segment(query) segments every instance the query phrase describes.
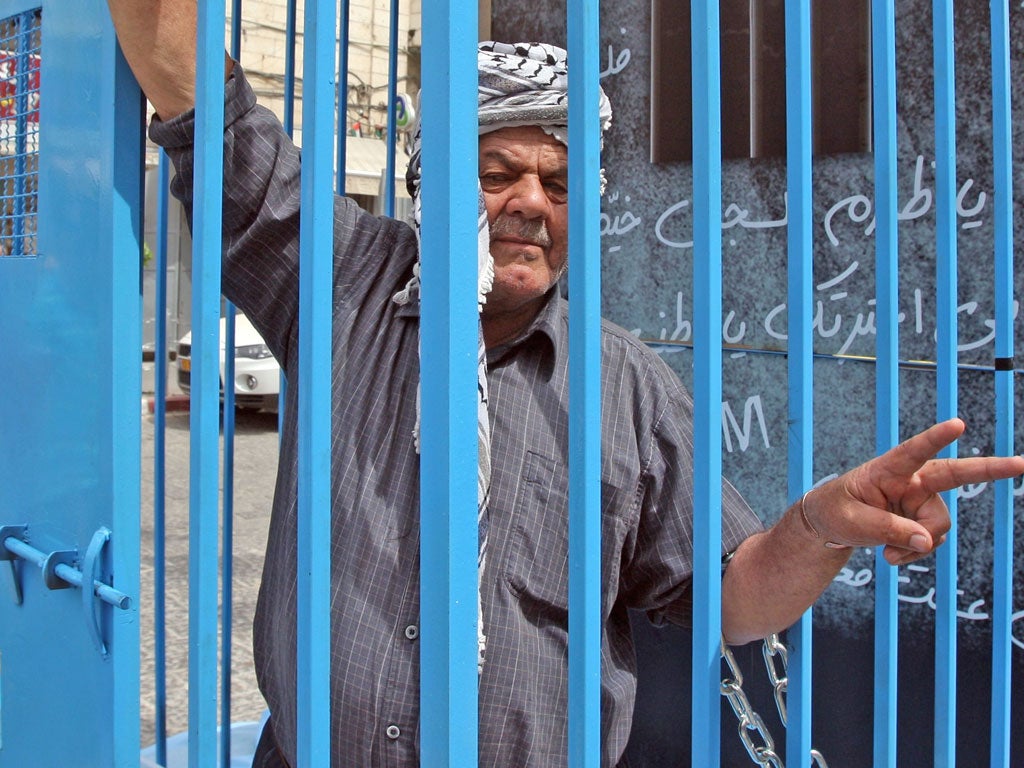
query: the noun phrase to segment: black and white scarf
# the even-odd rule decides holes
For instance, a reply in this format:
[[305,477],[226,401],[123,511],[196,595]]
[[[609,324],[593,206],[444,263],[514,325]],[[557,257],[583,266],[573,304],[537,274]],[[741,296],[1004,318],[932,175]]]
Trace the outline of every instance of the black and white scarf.
[[[505,43],[486,41],[478,46],[478,99],[479,133],[483,134],[509,127],[538,126],[564,144],[568,145],[568,79],[565,49],[541,43]],[[486,355],[482,329],[478,333],[478,569],[478,671],[482,672],[486,646],[483,622],[480,582],[486,563],[488,524],[488,505],[491,472]],[[478,311],[482,310],[493,281],[494,265],[489,251],[490,235],[483,195],[478,186]],[[421,211],[420,185],[421,173],[421,150],[420,129],[417,125],[407,173],[407,186],[413,202],[413,223],[418,239],[420,235]],[[419,300],[420,280],[420,265],[417,259],[412,278],[403,290],[394,295],[394,301],[403,304]],[[602,135],[611,120],[610,102],[601,90],[599,112]],[[413,438],[419,451],[419,390],[417,396],[417,419]]]

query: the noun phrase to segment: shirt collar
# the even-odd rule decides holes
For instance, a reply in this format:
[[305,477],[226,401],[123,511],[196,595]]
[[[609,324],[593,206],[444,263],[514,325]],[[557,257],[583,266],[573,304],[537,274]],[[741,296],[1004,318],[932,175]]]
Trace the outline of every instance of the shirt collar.
[[[558,284],[550,289],[538,314],[524,331],[511,341],[488,350],[487,355],[488,366],[492,367],[499,364],[507,354],[534,338],[544,343],[545,349],[553,361],[555,356],[566,343],[567,326],[563,319],[564,315],[563,306],[565,300],[561,297]],[[419,320],[420,312],[420,301],[414,300],[401,305],[397,305],[395,311],[397,317]]]
[[557,284],[550,289],[538,314],[522,333],[511,341],[488,350],[487,355],[488,367],[498,366],[507,355],[528,342],[541,342],[546,353],[552,362],[559,351],[566,342],[566,326],[562,319],[564,314],[562,306],[564,302],[559,292],[559,288]]

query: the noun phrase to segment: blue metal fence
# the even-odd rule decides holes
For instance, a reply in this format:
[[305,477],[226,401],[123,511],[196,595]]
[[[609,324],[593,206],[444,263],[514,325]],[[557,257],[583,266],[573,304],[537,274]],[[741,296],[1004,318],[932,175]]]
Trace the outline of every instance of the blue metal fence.
[[[994,249],[996,326],[994,384],[996,407],[996,452],[1003,456],[1014,454],[1014,344],[1013,321],[1014,314],[1013,205],[1013,164],[1010,62],[1009,7],[1008,3],[991,3],[992,118],[995,216],[995,245]],[[1011,739],[1012,643],[1014,532],[1014,503],[1011,481],[1000,481],[995,484],[994,517],[993,630],[990,765],[1002,767],[1011,765]]]
[[0,141],[0,209],[3,215],[3,226],[0,232],[0,256],[32,256],[37,254],[36,229],[36,198],[38,190],[38,149],[41,30],[39,9],[34,9],[11,16],[0,22]]
[[[475,272],[459,254],[475,251],[475,178],[475,159],[463,150],[476,140],[475,13],[453,0],[423,0],[423,147],[433,162],[423,185],[423,367],[438,373],[423,380],[423,473],[422,566],[433,587],[422,594],[421,752],[424,765],[476,764],[476,596],[475,417],[466,419],[466,404],[475,402]],[[299,767],[324,765],[329,753],[329,561],[330,499],[331,176],[337,164],[339,190],[343,188],[344,130],[335,133],[336,103],[345,104],[347,2],[342,4],[340,46],[335,4],[310,0],[305,4],[300,355],[305,372],[300,393]],[[600,761],[599,372],[597,322],[600,304],[597,100],[599,29],[596,0],[570,0],[566,19],[573,79],[570,148],[572,273],[570,444],[581,448],[570,457],[570,765],[597,766]],[[722,381],[721,192],[718,3],[698,2],[693,5],[694,243],[694,285],[695,476],[712,480],[696,484],[694,623],[692,765],[711,766],[720,763],[720,548]],[[220,143],[223,6],[206,1],[201,14],[193,336],[190,669],[190,765],[213,765],[217,754],[217,496]],[[812,319],[813,315],[810,54],[810,13],[805,3],[787,0],[789,339],[789,498],[794,501],[811,485],[813,448]],[[877,284],[877,449],[889,449],[899,436],[898,261],[896,164],[895,9],[887,0],[872,5]],[[938,260],[937,418],[957,412],[956,149],[952,4],[936,1],[934,9]],[[1007,6],[995,3],[992,30],[997,287],[995,390],[999,454],[1013,453],[1013,321],[1012,160]],[[1013,533],[1012,485],[997,483],[991,765],[1009,765]],[[878,555],[876,566],[874,765],[897,764],[897,572]],[[955,764],[956,696],[956,527],[938,562],[936,642],[935,764]],[[809,613],[789,634],[790,664],[787,753],[807,756],[812,744],[811,622]],[[397,1],[393,7],[390,99],[394,101]],[[291,131],[291,95],[285,100],[285,124]],[[294,3],[290,3],[289,34],[294,47]],[[393,206],[393,158],[386,176]],[[389,121],[388,146],[394,154],[393,121]],[[228,699],[229,678],[223,677],[221,696]],[[955,519],[956,496],[946,498]]]

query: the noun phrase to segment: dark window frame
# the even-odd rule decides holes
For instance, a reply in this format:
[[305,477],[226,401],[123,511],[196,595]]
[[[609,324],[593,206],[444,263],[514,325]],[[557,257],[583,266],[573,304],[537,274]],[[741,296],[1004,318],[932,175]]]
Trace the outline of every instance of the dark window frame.
[[[722,150],[724,158],[756,158],[784,156],[786,141],[784,0],[720,0],[722,112]],[[814,152],[818,155],[871,151],[870,28],[870,4],[865,0],[815,0],[812,4],[812,96]],[[690,3],[677,0],[652,0],[651,71],[651,162],[689,162],[692,158]]]

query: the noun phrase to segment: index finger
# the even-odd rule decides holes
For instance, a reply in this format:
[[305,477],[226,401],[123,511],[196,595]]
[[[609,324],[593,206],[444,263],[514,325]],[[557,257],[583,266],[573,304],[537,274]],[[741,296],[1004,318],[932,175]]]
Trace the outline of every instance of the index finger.
[[919,470],[942,450],[962,435],[966,428],[964,422],[958,417],[936,424],[904,441],[879,457],[888,472],[909,477]]
[[987,482],[1014,477],[1024,473],[1024,457],[1013,456],[1011,457],[974,457],[958,459],[937,459],[926,462],[919,472],[922,487],[933,493],[937,493],[954,489],[967,484]]

